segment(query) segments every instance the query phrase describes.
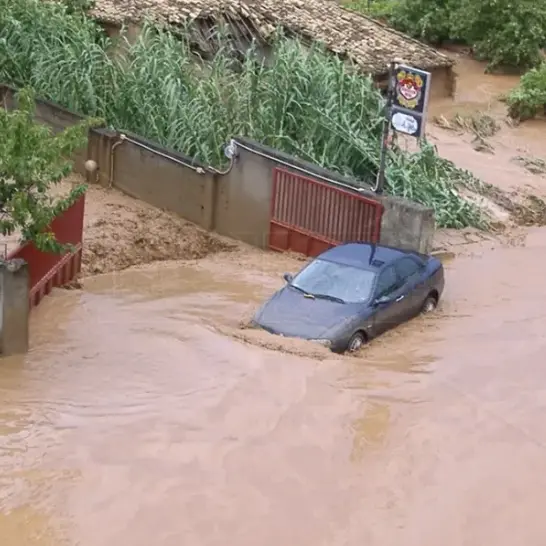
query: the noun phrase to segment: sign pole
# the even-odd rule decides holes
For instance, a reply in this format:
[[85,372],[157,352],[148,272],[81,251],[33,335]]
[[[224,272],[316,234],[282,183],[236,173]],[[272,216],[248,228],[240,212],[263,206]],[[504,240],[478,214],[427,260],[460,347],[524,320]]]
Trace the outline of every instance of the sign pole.
[[389,75],[388,88],[385,107],[385,115],[383,125],[381,145],[379,166],[377,175],[376,184],[374,191],[380,196],[383,192],[385,180],[385,174],[388,145],[388,141],[391,125],[391,114],[393,102],[394,82],[394,77],[396,66],[396,62],[391,62],[389,66]]
[[396,133],[401,133],[421,141],[425,134],[425,127],[431,80],[431,73],[394,61],[390,63],[388,95],[385,105],[385,115],[383,126],[379,166],[374,191],[379,195],[384,192],[386,163],[389,144],[388,140],[391,129]]

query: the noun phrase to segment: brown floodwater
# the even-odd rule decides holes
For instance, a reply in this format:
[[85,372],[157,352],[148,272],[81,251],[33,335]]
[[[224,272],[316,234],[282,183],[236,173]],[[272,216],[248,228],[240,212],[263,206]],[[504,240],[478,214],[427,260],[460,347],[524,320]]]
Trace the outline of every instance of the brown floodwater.
[[42,303],[32,316],[33,349],[25,358],[4,359],[0,376],[0,541],[3,546],[93,546],[289,545],[480,546],[484,544],[542,546],[546,530],[542,507],[546,501],[546,367],[546,289],[543,279],[546,232],[538,230],[529,235],[526,246],[503,248],[448,260],[446,297],[436,316],[416,320],[370,344],[358,357],[335,357],[304,342],[281,341],[263,332],[247,339],[235,337],[240,319],[277,285],[290,260],[265,258],[253,270],[226,254],[193,265],[169,264],[87,281],[85,291],[60,291]]

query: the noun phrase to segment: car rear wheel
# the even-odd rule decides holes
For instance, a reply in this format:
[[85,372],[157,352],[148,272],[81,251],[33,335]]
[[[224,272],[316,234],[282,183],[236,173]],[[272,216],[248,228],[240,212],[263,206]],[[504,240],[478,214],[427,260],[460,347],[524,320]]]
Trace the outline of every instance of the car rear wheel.
[[365,335],[361,332],[356,332],[351,338],[348,343],[347,348],[347,352],[352,353],[357,351],[361,349],[366,343],[366,339]]
[[438,303],[437,298],[433,295],[429,295],[424,302],[422,308],[422,313],[424,314],[428,314],[434,311],[437,307]]

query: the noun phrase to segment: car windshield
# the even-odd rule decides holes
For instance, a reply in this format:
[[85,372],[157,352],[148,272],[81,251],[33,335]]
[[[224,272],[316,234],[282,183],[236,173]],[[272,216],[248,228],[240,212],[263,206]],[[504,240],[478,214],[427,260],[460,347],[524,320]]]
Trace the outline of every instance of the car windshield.
[[304,292],[317,296],[327,297],[349,303],[363,302],[370,298],[376,273],[371,271],[323,260],[314,260],[293,279],[291,285]]

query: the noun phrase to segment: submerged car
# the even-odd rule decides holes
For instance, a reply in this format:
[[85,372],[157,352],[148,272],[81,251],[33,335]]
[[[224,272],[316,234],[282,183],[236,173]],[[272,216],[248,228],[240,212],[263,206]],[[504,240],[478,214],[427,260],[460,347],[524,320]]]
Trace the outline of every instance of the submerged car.
[[253,320],[254,325],[274,334],[312,340],[330,348],[333,352],[357,351],[369,340],[421,313],[429,313],[438,306],[444,287],[444,270],[441,262],[436,258],[417,253],[384,246],[365,243],[347,243],[332,248],[322,253],[308,264],[296,275],[285,274],[286,285],[272,296],[258,311]]

